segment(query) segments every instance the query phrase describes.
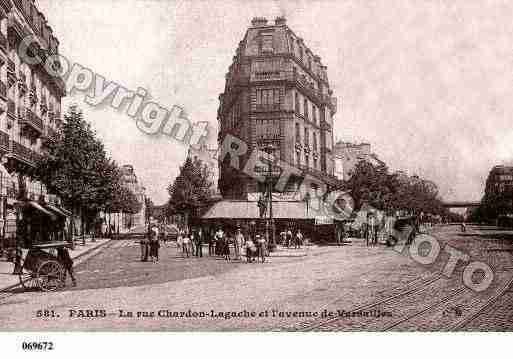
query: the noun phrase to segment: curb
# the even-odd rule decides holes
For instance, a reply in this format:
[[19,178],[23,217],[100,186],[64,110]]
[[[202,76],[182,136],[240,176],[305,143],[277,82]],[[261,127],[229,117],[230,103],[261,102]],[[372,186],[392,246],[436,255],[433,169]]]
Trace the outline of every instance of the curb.
[[[81,253],[75,257],[71,257],[74,262],[74,267],[81,263],[76,263],[75,261],[84,256],[96,250],[98,250],[102,248],[107,244],[112,242],[112,240],[108,240],[103,243],[98,245],[98,246],[91,248]],[[18,282],[14,284],[3,288],[0,288],[0,293],[9,291],[18,287],[22,284]]]
[[77,257],[72,257],[73,262],[74,261],[90,253],[95,250],[103,247],[107,244],[112,242],[112,239],[110,239],[92,248],[90,248],[76,256]]

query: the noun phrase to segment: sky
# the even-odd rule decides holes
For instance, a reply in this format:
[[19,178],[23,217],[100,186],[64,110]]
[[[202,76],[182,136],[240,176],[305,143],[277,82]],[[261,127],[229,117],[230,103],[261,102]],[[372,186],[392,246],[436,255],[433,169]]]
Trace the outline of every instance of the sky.
[[[154,100],[170,109],[175,105],[183,107],[193,122],[208,121],[216,131],[218,98],[224,87],[224,78],[236,49],[253,17],[265,17],[272,21],[277,16],[286,16],[288,25],[322,61],[328,68],[328,77],[338,104],[334,130],[336,140],[371,143],[372,149],[391,169],[419,175],[436,182],[444,200],[480,200],[489,170],[496,164],[511,164],[513,157],[513,135],[510,115],[513,111],[513,2],[485,1],[363,1],[257,1],[77,0],[36,0],[60,41],[60,54],[129,89],[146,88]],[[112,156],[120,164],[132,164],[138,177],[155,203],[162,204],[168,199],[166,188],[176,176],[188,150],[182,144],[167,137],[150,136],[140,131],[129,116],[109,107],[95,108],[84,102],[84,93],[74,92],[63,101],[63,108],[72,103],[79,105]]]

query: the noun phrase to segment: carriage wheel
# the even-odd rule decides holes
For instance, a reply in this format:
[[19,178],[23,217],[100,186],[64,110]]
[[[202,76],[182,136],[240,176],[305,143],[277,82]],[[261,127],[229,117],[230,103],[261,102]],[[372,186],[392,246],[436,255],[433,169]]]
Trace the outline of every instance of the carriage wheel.
[[54,260],[44,261],[39,267],[38,270],[39,286],[41,290],[46,291],[54,291],[60,288],[64,287],[65,281],[65,272],[63,266],[58,262]]
[[23,270],[18,274],[20,283],[23,289],[28,290],[32,290],[40,288],[39,283],[39,279],[37,273],[32,272],[32,271]]

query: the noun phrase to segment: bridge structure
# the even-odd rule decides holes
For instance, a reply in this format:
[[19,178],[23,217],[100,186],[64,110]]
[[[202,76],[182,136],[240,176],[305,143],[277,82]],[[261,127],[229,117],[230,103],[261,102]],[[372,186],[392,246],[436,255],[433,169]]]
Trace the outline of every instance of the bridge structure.
[[446,208],[472,208],[476,208],[480,206],[480,202],[474,201],[446,201],[448,202],[443,202],[443,206]]

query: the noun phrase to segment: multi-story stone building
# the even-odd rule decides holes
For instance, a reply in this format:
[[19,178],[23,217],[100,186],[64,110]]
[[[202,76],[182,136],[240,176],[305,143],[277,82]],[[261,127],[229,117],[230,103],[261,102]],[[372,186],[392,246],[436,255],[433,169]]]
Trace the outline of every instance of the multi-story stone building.
[[357,164],[361,161],[367,161],[374,165],[384,164],[377,156],[377,155],[371,152],[371,145],[368,143],[363,143],[357,144],[340,141],[334,145],[335,174],[337,177],[345,181],[350,179]]
[[129,230],[134,227],[139,227],[144,225],[146,221],[145,215],[146,211],[145,206],[145,189],[143,185],[139,182],[135,173],[133,166],[129,165],[123,165],[121,168],[122,175],[121,178],[122,187],[123,186],[132,192],[136,197],[138,202],[142,204],[141,209],[138,213],[132,214],[125,213],[121,214],[122,216],[122,227],[121,231]]
[[[218,111],[219,131],[219,141],[220,145],[227,134],[232,134],[248,145],[248,155],[241,157],[243,163],[248,159],[251,152],[256,149],[263,150],[271,145],[275,149],[273,153],[274,157],[299,169],[301,174],[292,177],[286,187],[286,191],[296,191],[306,173],[328,183],[334,183],[333,132],[333,116],[337,109],[337,102],[329,85],[326,66],[322,64],[321,59],[308,48],[302,39],[287,26],[285,18],[279,17],[271,24],[264,18],[254,18],[244,37],[237,48],[233,61],[226,76],[225,91],[219,96],[220,104]],[[261,184],[238,170],[231,168],[225,163],[220,163],[219,187],[224,198],[247,199],[249,194],[262,191]]]
[[[61,100],[65,93],[65,85],[61,78],[50,76],[44,67],[46,57],[58,54],[59,43],[45,17],[38,9],[33,0],[0,0],[0,157],[11,178],[7,179],[2,175],[2,200],[11,204],[21,197],[37,200],[42,199],[48,202],[58,202],[58,198],[47,193],[44,185],[31,179],[30,175],[37,159],[45,149],[45,143],[56,140],[61,126]],[[31,36],[29,51],[30,56],[38,55],[44,63],[38,64],[29,64],[23,60],[18,51],[21,40]]]
[[498,165],[494,166],[490,172],[486,181],[485,196],[503,197],[507,197],[511,201],[513,201],[513,166]]

